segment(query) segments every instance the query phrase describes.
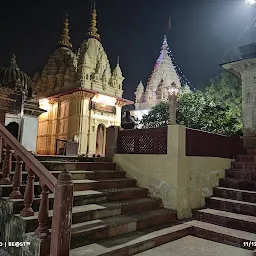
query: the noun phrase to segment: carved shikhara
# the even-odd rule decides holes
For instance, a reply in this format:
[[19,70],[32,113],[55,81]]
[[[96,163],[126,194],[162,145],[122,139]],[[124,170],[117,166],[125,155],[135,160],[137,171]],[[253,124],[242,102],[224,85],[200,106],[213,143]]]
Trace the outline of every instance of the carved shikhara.
[[[179,89],[181,88],[181,84],[180,79],[176,71],[175,67],[169,54],[169,50],[167,41],[167,37],[165,35],[163,42],[160,55],[156,62],[154,69],[151,75],[148,80],[146,87],[140,82],[135,92],[136,98],[135,106],[136,110],[150,109],[158,103],[164,101],[168,101],[168,90],[172,85]],[[190,90],[187,85],[186,89]]]

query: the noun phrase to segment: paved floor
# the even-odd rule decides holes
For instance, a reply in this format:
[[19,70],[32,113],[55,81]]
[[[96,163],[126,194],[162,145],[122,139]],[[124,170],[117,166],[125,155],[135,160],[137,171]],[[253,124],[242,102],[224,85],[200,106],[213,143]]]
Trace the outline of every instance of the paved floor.
[[195,256],[252,256],[252,251],[247,250],[227,245],[222,244],[191,236],[188,236],[169,243],[144,252],[136,255],[137,256]]

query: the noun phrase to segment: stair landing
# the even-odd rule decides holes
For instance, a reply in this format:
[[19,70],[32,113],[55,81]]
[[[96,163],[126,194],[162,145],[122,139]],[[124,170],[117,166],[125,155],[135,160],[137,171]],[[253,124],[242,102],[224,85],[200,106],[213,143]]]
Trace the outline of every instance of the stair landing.
[[231,256],[229,255],[236,256],[251,256],[251,251],[245,249],[235,248],[235,247],[199,238],[192,236],[188,236],[172,242],[166,244],[144,252],[135,255],[138,256],[170,256],[170,252],[176,256]]

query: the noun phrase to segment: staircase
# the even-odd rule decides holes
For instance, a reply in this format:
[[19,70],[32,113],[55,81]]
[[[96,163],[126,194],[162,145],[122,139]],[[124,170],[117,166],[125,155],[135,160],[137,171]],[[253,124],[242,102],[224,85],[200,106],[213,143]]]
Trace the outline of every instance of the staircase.
[[[163,227],[169,227],[176,219],[176,213],[171,210],[164,209],[159,199],[149,198],[147,189],[136,186],[136,180],[126,177],[126,173],[117,169],[117,167],[114,163],[100,162],[62,162],[54,160],[55,161],[40,161],[53,176],[57,177],[64,169],[68,169],[72,176],[74,187],[73,207],[72,211],[71,244],[71,250],[70,255],[89,255],[85,253],[89,249],[91,255],[115,255],[115,251],[120,250],[120,245],[126,250],[138,246],[139,242],[135,242],[131,245],[127,245],[126,242],[137,236],[150,231],[159,229]],[[35,212],[33,216],[21,217],[20,213],[24,206],[24,199],[9,199],[13,206],[13,213],[25,221],[25,232],[29,235],[33,235],[38,226],[38,214],[40,203],[40,190],[37,176],[34,183],[35,187],[35,196],[32,207]],[[53,208],[54,194],[50,193],[49,197],[48,228],[51,233],[51,224],[53,213]],[[13,188],[12,184],[10,185],[1,185],[3,198],[7,200]],[[24,181],[20,188],[21,193],[24,194],[27,176],[27,172],[22,172],[22,180]],[[49,245],[44,245],[45,250],[41,251],[41,255],[49,255]],[[145,249],[142,245],[136,252],[140,252],[153,247],[149,245]],[[15,174],[11,171],[10,175],[11,177]],[[100,247],[105,248],[100,251]]]
[[196,221],[197,229],[195,229],[195,236],[214,241],[252,250],[256,250],[256,246],[244,246],[244,242],[256,241],[256,149],[248,149],[246,155],[238,155],[232,165],[231,169],[226,170],[226,177],[220,180],[219,186],[214,189],[212,197],[206,199],[206,208],[197,211],[196,214],[198,221]]

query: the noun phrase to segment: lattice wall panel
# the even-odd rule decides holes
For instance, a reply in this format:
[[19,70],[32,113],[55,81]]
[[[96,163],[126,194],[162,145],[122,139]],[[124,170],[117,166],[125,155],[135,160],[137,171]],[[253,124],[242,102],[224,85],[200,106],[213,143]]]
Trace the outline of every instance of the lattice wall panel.
[[158,140],[158,148],[159,154],[167,154],[167,134],[163,133],[161,133],[160,135],[159,133]]
[[134,153],[135,151],[135,140],[133,136],[122,136],[121,145],[121,152],[130,153]]
[[143,154],[153,154],[154,152],[154,141],[153,134],[141,134],[139,137],[138,149],[138,153]]
[[125,130],[119,132],[118,141],[118,148],[117,152],[121,154],[167,154],[167,127],[163,127],[165,128],[147,129]]

